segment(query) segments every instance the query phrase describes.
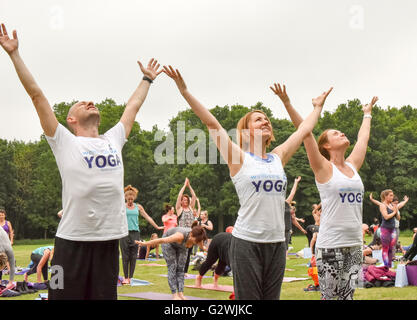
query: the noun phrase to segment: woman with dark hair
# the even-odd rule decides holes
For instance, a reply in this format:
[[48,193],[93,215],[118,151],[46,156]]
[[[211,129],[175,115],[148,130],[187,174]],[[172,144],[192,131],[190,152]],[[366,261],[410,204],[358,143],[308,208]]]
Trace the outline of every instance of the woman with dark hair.
[[11,224],[10,221],[6,220],[6,212],[4,208],[0,208],[0,227],[2,227],[6,232],[7,233],[11,243],[11,245],[13,245],[14,237],[14,232]]
[[206,234],[203,227],[197,225],[198,221],[195,221],[191,228],[176,227],[168,229],[168,231],[160,238],[148,241],[136,241],[136,243],[142,246],[156,246],[162,243],[162,248],[163,256],[166,261],[168,270],[168,283],[172,293],[174,300],[186,300],[183,294],[184,288],[184,269],[187,258],[188,249],[193,247],[195,244],[199,245],[202,250],[206,250],[203,245],[203,243],[206,239]]
[[313,129],[317,122],[326,98],[331,90],[325,92],[313,101],[314,109],[304,122],[300,126],[288,139],[267,154],[267,149],[275,139],[271,122],[266,114],[260,110],[254,110],[249,112],[241,118],[237,125],[237,136],[238,144],[233,142],[226,131],[212,113],[208,110],[191,94],[178,70],[174,70],[171,66],[164,66],[164,72],[174,80],[181,94],[195,113],[206,126],[221,155],[227,164],[240,201],[240,207],[232,235],[230,250],[230,261],[234,279],[235,298],[239,300],[268,300],[279,299],[285,268],[286,258],[284,208],[287,183],[284,167],[299,148],[303,140]]
[[[311,132],[304,140],[304,144],[310,164],[314,174],[322,205],[322,211],[320,219],[320,230],[317,236],[316,251],[316,256],[321,296],[325,300],[337,298],[343,300],[352,299],[357,283],[362,265],[362,247],[363,243],[362,230],[362,214],[364,187],[358,172],[364,161],[369,140],[373,105],[377,102],[378,98],[373,96],[372,102],[362,107],[364,114],[361,126],[358,134],[357,141],[350,155],[345,159],[345,155],[350,143],[344,133],[334,129],[327,129],[320,136],[317,143]],[[302,123],[303,119],[293,107],[286,92],[286,88],[278,85],[271,89],[277,94],[283,103],[296,129]]]

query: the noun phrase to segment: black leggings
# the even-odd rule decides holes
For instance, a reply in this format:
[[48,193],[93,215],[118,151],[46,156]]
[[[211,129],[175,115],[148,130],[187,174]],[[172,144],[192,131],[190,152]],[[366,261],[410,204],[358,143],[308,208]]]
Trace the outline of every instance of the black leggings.
[[404,259],[412,261],[415,256],[416,256],[417,252],[417,236],[415,236],[414,239],[412,246],[408,249],[404,256]]
[[189,264],[190,262],[190,258],[193,248],[193,247],[189,248],[188,247],[187,258],[186,263],[184,269],[184,273],[188,273]]
[[125,237],[120,240],[120,246],[122,257],[122,261],[124,276],[126,278],[132,278],[134,274],[136,264],[136,260],[138,255],[138,246],[135,242],[135,240],[139,240],[140,233],[137,231],[129,231],[129,235]]

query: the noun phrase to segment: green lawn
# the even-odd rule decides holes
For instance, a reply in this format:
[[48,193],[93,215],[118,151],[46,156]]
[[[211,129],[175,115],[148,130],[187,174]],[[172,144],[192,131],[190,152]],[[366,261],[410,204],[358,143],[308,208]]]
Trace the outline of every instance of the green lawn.
[[[154,267],[142,266],[145,264],[154,263],[165,264],[165,260],[161,259],[158,261],[144,261],[138,260],[134,278],[150,281],[153,285],[143,286],[137,286],[133,287],[129,286],[118,287],[118,294],[150,291],[170,294],[166,276],[165,278],[158,275],[162,274],[166,274],[166,267]],[[354,296],[355,300],[417,300],[417,287],[411,286],[402,288],[383,288],[357,289]],[[304,292],[303,288],[312,283],[312,279],[282,284],[281,300],[319,300],[320,296],[319,292]],[[26,267],[30,262],[30,253],[39,246],[50,245],[54,245],[52,240],[26,240],[15,243],[14,249],[16,259],[18,267]],[[289,255],[286,268],[288,269],[285,274],[286,277],[294,277],[307,278],[307,267],[308,259],[297,258],[295,255]],[[230,293],[203,290],[197,289],[185,288],[185,295],[194,296],[218,300],[228,300]],[[294,248],[289,252],[296,252],[304,248],[307,243],[307,237],[299,235],[293,237],[291,246]],[[46,290],[33,294],[27,294],[12,298],[0,298],[7,300],[33,300],[38,297],[38,293],[47,292]],[[411,233],[405,233],[401,235],[400,240],[403,245],[407,245],[411,243]],[[229,285],[233,285],[232,277],[221,277],[218,284]],[[28,281],[36,281],[36,275],[30,275]],[[15,281],[23,281],[23,276],[17,275]],[[194,280],[185,280],[186,285],[194,283]],[[211,283],[212,279],[203,279],[203,283]],[[189,273],[197,274],[190,265]],[[119,300],[135,299],[120,296]],[[368,243],[372,240],[368,235],[365,240]],[[9,279],[6,274],[2,279]],[[122,267],[120,263],[120,271]],[[207,275],[211,275],[210,271]]]

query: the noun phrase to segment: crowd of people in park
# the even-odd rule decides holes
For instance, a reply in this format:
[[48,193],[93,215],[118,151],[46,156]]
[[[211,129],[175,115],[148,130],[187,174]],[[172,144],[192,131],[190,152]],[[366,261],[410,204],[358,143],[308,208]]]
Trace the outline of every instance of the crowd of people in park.
[[[365,190],[359,171],[364,163],[371,131],[372,110],[379,98],[374,97],[362,107],[363,116],[355,145],[351,149],[349,138],[335,127],[322,132],[316,141],[313,132],[332,87],[313,98],[311,111],[303,118],[292,104],[285,85],[276,82],[269,87],[282,103],[296,129],[286,140],[268,152],[268,148],[275,139],[271,121],[262,110],[253,110],[244,115],[237,124],[237,142],[233,141],[216,117],[192,94],[179,70],[169,65],[161,67],[157,60],[151,59],[146,67],[138,61],[143,77],[127,102],[119,122],[103,134],[99,134],[100,112],[92,101],[77,101],[68,111],[65,126],[58,121],[49,102],[19,54],[19,41],[16,30],[9,35],[5,25],[0,25],[0,45],[9,56],[20,81],[34,105],[47,141],[56,160],[62,182],[62,210],[58,213],[60,220],[53,245],[37,248],[31,254],[32,264],[24,278],[36,273],[38,282],[48,280],[48,266],[59,266],[64,270],[63,277],[64,286],[48,286],[48,300],[79,300],[117,299],[117,285],[119,273],[119,251],[122,257],[123,285],[129,285],[134,275],[137,258],[148,259],[154,249],[156,258],[162,256],[166,261],[168,273],[168,285],[174,299],[184,300],[184,280],[188,272],[194,246],[207,253],[196,280],[196,286],[201,286],[202,277],[216,263],[213,280],[215,285],[228,266],[232,271],[235,300],[276,300],[280,298],[293,226],[305,234],[317,265],[319,288],[322,299],[353,300],[356,286],[352,279],[357,279],[364,260],[364,234],[362,210]],[[138,202],[139,191],[134,185],[125,186],[122,151],[138,113],[152,85],[162,72],[169,77],[194,113],[208,129],[227,167],[238,197],[240,206],[235,223],[225,232],[216,233],[208,212],[203,209],[188,177],[179,191],[175,205],[165,204],[161,221],[155,221],[145,209],[147,204]],[[303,227],[305,220],[297,218],[295,196],[301,177],[297,177],[287,197],[288,184],[285,167],[303,143],[320,197],[319,203],[312,206],[313,224]],[[374,245],[381,245],[384,265],[391,267],[399,234],[400,210],[407,204],[408,196],[400,202],[391,189],[381,191],[380,201],[370,197],[381,213],[381,222],[374,234],[379,230],[379,242],[368,246],[372,250]],[[13,252],[14,235],[11,223],[7,219],[5,210],[0,210],[0,269],[8,268],[11,283],[15,274],[15,258]],[[140,217],[144,218],[156,231],[147,242],[141,236]],[[416,236],[402,258],[407,262],[413,259],[417,252]],[[51,277],[61,269],[54,268]]]

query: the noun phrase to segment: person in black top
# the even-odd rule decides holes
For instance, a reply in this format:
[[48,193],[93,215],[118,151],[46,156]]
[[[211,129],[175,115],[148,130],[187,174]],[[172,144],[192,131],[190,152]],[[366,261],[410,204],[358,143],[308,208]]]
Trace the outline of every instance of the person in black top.
[[226,266],[230,266],[229,252],[230,242],[232,236],[230,228],[228,228],[228,232],[221,232],[214,236],[209,246],[206,260],[204,261],[199,270],[199,274],[196,279],[195,286],[197,287],[201,287],[202,278],[208,270],[212,267],[214,263],[218,260],[217,266],[214,272],[214,277],[213,281],[214,287],[218,287],[218,278],[224,273]]

